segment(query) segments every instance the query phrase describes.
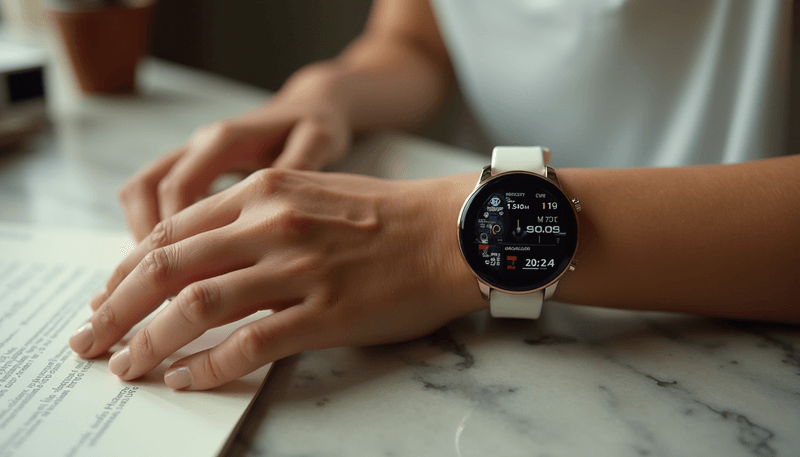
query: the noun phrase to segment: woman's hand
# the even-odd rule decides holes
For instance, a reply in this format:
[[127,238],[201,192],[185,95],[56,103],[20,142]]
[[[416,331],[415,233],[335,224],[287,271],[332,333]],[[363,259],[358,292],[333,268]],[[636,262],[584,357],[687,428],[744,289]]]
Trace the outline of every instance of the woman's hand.
[[277,168],[319,170],[340,160],[350,147],[352,128],[342,105],[339,101],[325,65],[318,64],[306,68],[291,78],[277,95],[264,106],[239,118],[222,121],[200,128],[186,144],[145,167],[137,173],[121,188],[119,195],[129,227],[137,241],[142,240],[158,222],[170,217],[206,195],[212,182],[222,174],[234,171],[250,172],[269,166]]
[[125,380],[136,379],[153,369],[165,358],[212,327],[223,325],[266,308],[276,313],[240,327],[217,346],[177,361],[165,375],[166,384],[175,389],[209,389],[240,377],[271,361],[308,349],[393,342],[424,335],[456,317],[486,306],[473,275],[460,255],[456,233],[457,213],[476,176],[468,175],[428,181],[390,181],[351,175],[264,169],[227,190],[203,200],[163,220],[116,269],[105,289],[92,300],[93,317],[70,338],[70,345],[81,357],[92,358],[104,353],[168,297],[176,297],[156,315],[110,361],[110,370]]

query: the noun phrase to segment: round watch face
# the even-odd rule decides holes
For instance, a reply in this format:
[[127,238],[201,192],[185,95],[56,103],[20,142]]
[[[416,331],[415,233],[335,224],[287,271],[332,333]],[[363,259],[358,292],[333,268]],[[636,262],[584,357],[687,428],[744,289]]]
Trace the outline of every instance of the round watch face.
[[514,172],[493,177],[476,190],[465,203],[459,223],[459,237],[462,254],[475,273],[492,287],[509,291],[531,291],[546,286],[554,281],[565,271],[576,251],[578,226],[576,212],[565,194],[552,182],[537,174],[520,172]]

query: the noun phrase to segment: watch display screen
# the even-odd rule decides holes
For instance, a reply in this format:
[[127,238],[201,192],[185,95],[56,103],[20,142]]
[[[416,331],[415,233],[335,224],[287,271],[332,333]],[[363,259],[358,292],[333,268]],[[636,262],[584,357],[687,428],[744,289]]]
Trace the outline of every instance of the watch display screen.
[[461,249],[465,258],[479,277],[494,287],[515,291],[532,290],[546,285],[554,280],[568,267],[577,247],[577,217],[572,205],[565,195],[555,184],[536,174],[514,173],[491,179],[478,189],[465,204],[459,223]]

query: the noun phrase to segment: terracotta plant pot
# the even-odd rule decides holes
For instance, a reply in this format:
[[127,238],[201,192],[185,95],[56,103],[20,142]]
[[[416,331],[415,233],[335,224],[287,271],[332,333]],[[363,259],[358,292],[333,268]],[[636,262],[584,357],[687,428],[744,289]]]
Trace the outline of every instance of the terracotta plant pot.
[[149,27],[153,4],[141,7],[113,6],[90,10],[69,10],[47,9],[46,15],[60,40],[74,74],[82,91],[88,93],[129,93],[135,91],[136,65],[145,54],[148,46]]

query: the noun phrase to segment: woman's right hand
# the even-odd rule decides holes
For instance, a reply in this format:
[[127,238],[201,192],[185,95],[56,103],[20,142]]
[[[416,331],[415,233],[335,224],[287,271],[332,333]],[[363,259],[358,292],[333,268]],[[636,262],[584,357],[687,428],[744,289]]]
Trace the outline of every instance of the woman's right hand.
[[217,177],[228,172],[250,172],[267,167],[294,169],[319,170],[342,159],[351,145],[352,128],[342,101],[338,98],[326,64],[316,64],[302,70],[289,79],[282,89],[265,105],[238,118],[221,121],[199,128],[188,142],[176,150],[147,165],[122,186],[119,195],[127,222],[138,243],[161,221],[168,218],[207,195],[210,186]]

